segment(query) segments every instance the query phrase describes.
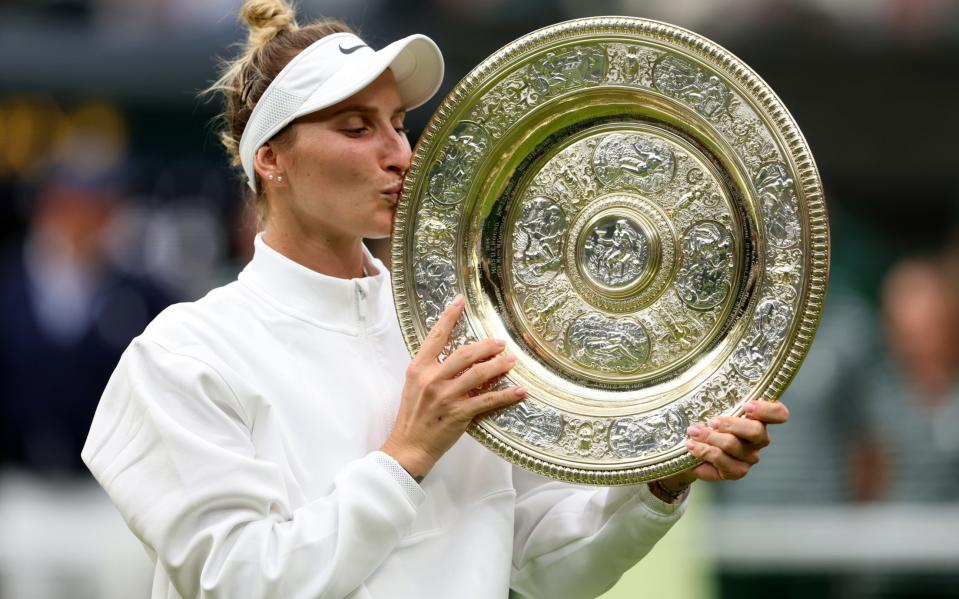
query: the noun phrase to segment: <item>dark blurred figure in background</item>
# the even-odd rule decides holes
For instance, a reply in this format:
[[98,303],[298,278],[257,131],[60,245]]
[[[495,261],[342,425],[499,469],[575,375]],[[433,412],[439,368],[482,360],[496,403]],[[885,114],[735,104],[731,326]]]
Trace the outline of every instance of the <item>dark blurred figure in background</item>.
[[170,300],[154,285],[111,266],[104,250],[112,218],[122,198],[121,179],[115,165],[97,164],[80,151],[96,151],[88,144],[81,144],[72,160],[60,159],[44,171],[34,196],[28,233],[22,244],[5,252],[0,260],[0,465],[44,474],[59,473],[86,475],[78,458],[94,409],[123,348]]
[[873,461],[884,473],[866,494],[866,498],[905,502],[932,502],[959,501],[959,293],[943,267],[935,261],[908,260],[900,263],[891,270],[883,286],[882,301],[888,356],[871,376],[870,413],[878,455]]
[[145,596],[149,589],[149,562],[127,542],[118,516],[82,466],[79,457],[96,405],[123,349],[170,300],[155,284],[116,266],[107,251],[121,221],[117,216],[127,208],[122,168],[127,150],[121,124],[111,108],[92,105],[81,108],[29,179],[21,181],[29,207],[25,234],[0,253],[0,530],[0,597],[111,599]]

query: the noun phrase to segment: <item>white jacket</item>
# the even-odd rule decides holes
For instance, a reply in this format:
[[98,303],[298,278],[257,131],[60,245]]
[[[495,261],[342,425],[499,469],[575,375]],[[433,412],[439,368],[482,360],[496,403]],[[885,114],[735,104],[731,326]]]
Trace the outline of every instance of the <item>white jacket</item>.
[[160,315],[125,352],[101,400],[82,457],[156,562],[153,597],[298,598],[504,598],[510,586],[530,596],[554,599],[592,597],[606,590],[666,532],[683,510],[655,499],[645,486],[606,489],[578,487],[550,481],[512,467],[466,435],[441,459],[420,486],[392,459],[376,450],[386,440],[396,415],[409,357],[398,328],[387,271],[379,261],[367,256],[377,275],[349,281],[321,275],[285,258],[257,238],[255,257],[235,282],[215,290],[197,302],[173,306]]

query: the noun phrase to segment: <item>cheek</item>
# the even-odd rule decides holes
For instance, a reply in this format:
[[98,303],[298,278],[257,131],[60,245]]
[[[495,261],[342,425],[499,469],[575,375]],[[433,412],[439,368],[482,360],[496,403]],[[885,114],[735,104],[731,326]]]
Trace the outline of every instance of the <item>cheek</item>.
[[363,163],[363,157],[357,152],[345,149],[332,155],[328,155],[321,164],[327,165],[323,170],[324,179],[327,181],[339,186],[353,186],[364,180],[365,176],[362,167]]

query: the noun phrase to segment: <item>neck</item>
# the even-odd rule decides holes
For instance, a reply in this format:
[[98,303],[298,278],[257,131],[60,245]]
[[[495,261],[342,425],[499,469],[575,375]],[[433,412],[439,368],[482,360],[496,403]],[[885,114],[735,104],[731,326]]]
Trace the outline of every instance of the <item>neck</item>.
[[267,225],[263,237],[265,243],[284,256],[312,270],[328,276],[346,279],[363,277],[365,261],[361,238],[342,239],[322,236],[298,236],[285,234]]

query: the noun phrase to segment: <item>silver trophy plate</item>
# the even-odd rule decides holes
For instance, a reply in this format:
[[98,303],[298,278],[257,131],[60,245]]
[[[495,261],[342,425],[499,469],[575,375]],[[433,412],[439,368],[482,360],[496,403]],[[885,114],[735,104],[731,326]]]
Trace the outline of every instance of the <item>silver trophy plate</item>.
[[731,53],[689,31],[654,21],[619,17],[575,20],[542,29],[513,42],[482,62],[445,98],[418,145],[397,215],[392,246],[394,293],[404,336],[413,354],[440,313],[458,292],[467,297],[467,309],[446,352],[487,336],[505,338],[519,361],[508,377],[495,385],[520,384],[530,389],[526,401],[480,418],[469,430],[476,439],[513,463],[558,479],[589,484],[629,484],[664,477],[699,463],[684,447],[687,426],[721,415],[738,415],[751,398],[777,399],[798,369],[818,325],[828,274],[829,245],[826,212],[819,177],[808,147],[788,112],[768,86]]

